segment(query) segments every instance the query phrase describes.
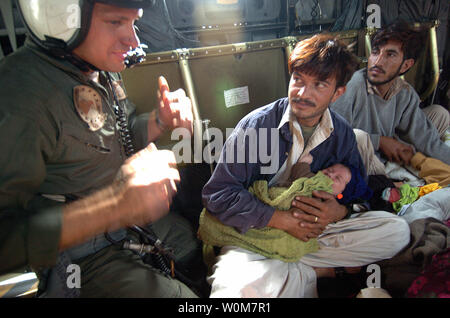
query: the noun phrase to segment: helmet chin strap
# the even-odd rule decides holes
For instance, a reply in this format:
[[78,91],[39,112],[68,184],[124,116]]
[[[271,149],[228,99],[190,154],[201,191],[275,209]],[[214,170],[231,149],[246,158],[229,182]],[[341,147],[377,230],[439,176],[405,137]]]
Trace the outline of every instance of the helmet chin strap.
[[101,70],[72,53],[68,53],[64,58],[65,59],[78,68],[83,72],[98,71],[100,71]]

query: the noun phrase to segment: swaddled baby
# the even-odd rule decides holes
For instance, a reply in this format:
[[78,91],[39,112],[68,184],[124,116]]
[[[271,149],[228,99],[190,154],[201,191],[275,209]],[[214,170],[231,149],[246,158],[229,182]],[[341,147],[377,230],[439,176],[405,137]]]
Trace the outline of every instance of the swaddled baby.
[[[321,172],[333,181],[332,188],[333,193],[341,203],[347,203],[357,198],[367,200],[372,196],[372,192],[362,177],[358,169],[349,167],[339,163],[331,166],[325,169],[321,170]],[[279,184],[278,186],[285,187],[289,187],[293,181],[303,177],[311,177],[316,175],[310,171],[310,166],[308,163],[298,162],[292,168],[289,179],[286,183]]]

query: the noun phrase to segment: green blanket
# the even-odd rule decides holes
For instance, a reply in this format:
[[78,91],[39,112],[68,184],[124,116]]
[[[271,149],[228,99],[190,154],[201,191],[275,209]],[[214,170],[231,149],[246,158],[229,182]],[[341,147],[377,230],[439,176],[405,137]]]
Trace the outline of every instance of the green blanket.
[[404,205],[409,204],[414,202],[418,199],[419,195],[420,188],[418,187],[411,187],[409,184],[405,183],[399,189],[401,197],[398,201],[394,202],[393,205],[394,210],[398,213]]
[[[212,247],[217,246],[221,247],[227,245],[238,246],[270,258],[275,258],[287,262],[297,262],[303,255],[317,251],[319,247],[316,239],[311,239],[306,243],[281,230],[273,228],[267,227],[259,229],[250,229],[244,234],[242,234],[232,227],[224,225],[208,212],[205,208],[200,215],[199,237],[204,242],[204,255],[206,264],[210,264],[214,256]],[[300,178],[294,181],[289,188],[277,187],[268,188],[268,181],[257,181],[250,187],[249,191],[263,202],[280,210],[289,210],[293,199],[297,196],[307,196],[311,197],[313,190],[320,190],[332,193],[332,180],[326,176],[322,172],[318,172],[314,177],[308,178]]]

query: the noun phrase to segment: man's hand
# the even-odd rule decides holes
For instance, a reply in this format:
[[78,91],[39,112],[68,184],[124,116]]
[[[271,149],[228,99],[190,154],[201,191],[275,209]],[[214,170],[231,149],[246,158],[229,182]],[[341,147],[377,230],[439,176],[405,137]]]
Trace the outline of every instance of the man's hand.
[[118,204],[123,213],[123,223],[128,226],[133,224],[144,225],[157,220],[166,214],[169,210],[172,199],[177,190],[176,183],[180,181],[179,171],[176,168],[176,160],[174,155],[171,151],[165,150],[157,150],[155,144],[150,144],[146,148],[136,154],[127,160],[120,170],[118,182],[115,184],[120,187],[120,198]]
[[282,230],[299,239],[305,242],[309,241],[312,238],[317,238],[321,234],[324,229],[320,224],[314,224],[310,226],[306,226],[302,225],[298,218],[294,217],[293,213],[296,212],[300,213],[301,212],[296,210],[298,209],[292,208],[287,211],[281,211],[277,210],[268,224],[268,226]]
[[389,161],[397,162],[402,165],[409,165],[410,161],[414,154],[413,148],[409,145],[402,143],[391,137],[381,136],[379,143],[379,148]]
[[324,229],[328,224],[336,222],[344,218],[347,213],[346,207],[338,203],[332,194],[322,191],[313,191],[313,197],[309,197],[299,196],[294,199],[291,205],[300,211],[294,211],[293,216],[297,218],[304,227],[311,228],[315,228],[319,224]]
[[170,151],[165,150],[159,151],[152,143],[149,146],[128,159],[121,168],[115,181],[112,185],[89,196],[64,206],[61,236],[59,244],[61,250],[77,245],[96,235],[133,225],[145,225],[159,219],[168,213],[172,198],[176,191],[176,184],[180,179],[176,166],[175,155]]
[[162,75],[158,80],[159,87],[158,94],[158,112],[160,120],[170,129],[173,129],[178,127],[187,128],[192,133],[193,127],[192,129],[193,118],[192,105],[190,100],[183,89],[179,89],[174,92],[170,92],[169,86],[165,78]]

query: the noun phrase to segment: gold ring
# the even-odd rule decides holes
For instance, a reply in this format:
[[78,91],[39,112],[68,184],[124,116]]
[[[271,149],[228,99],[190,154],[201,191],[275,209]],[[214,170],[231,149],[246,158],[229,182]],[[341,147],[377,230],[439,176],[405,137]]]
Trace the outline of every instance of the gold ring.
[[318,217],[316,215],[314,223],[317,223],[318,219]]

